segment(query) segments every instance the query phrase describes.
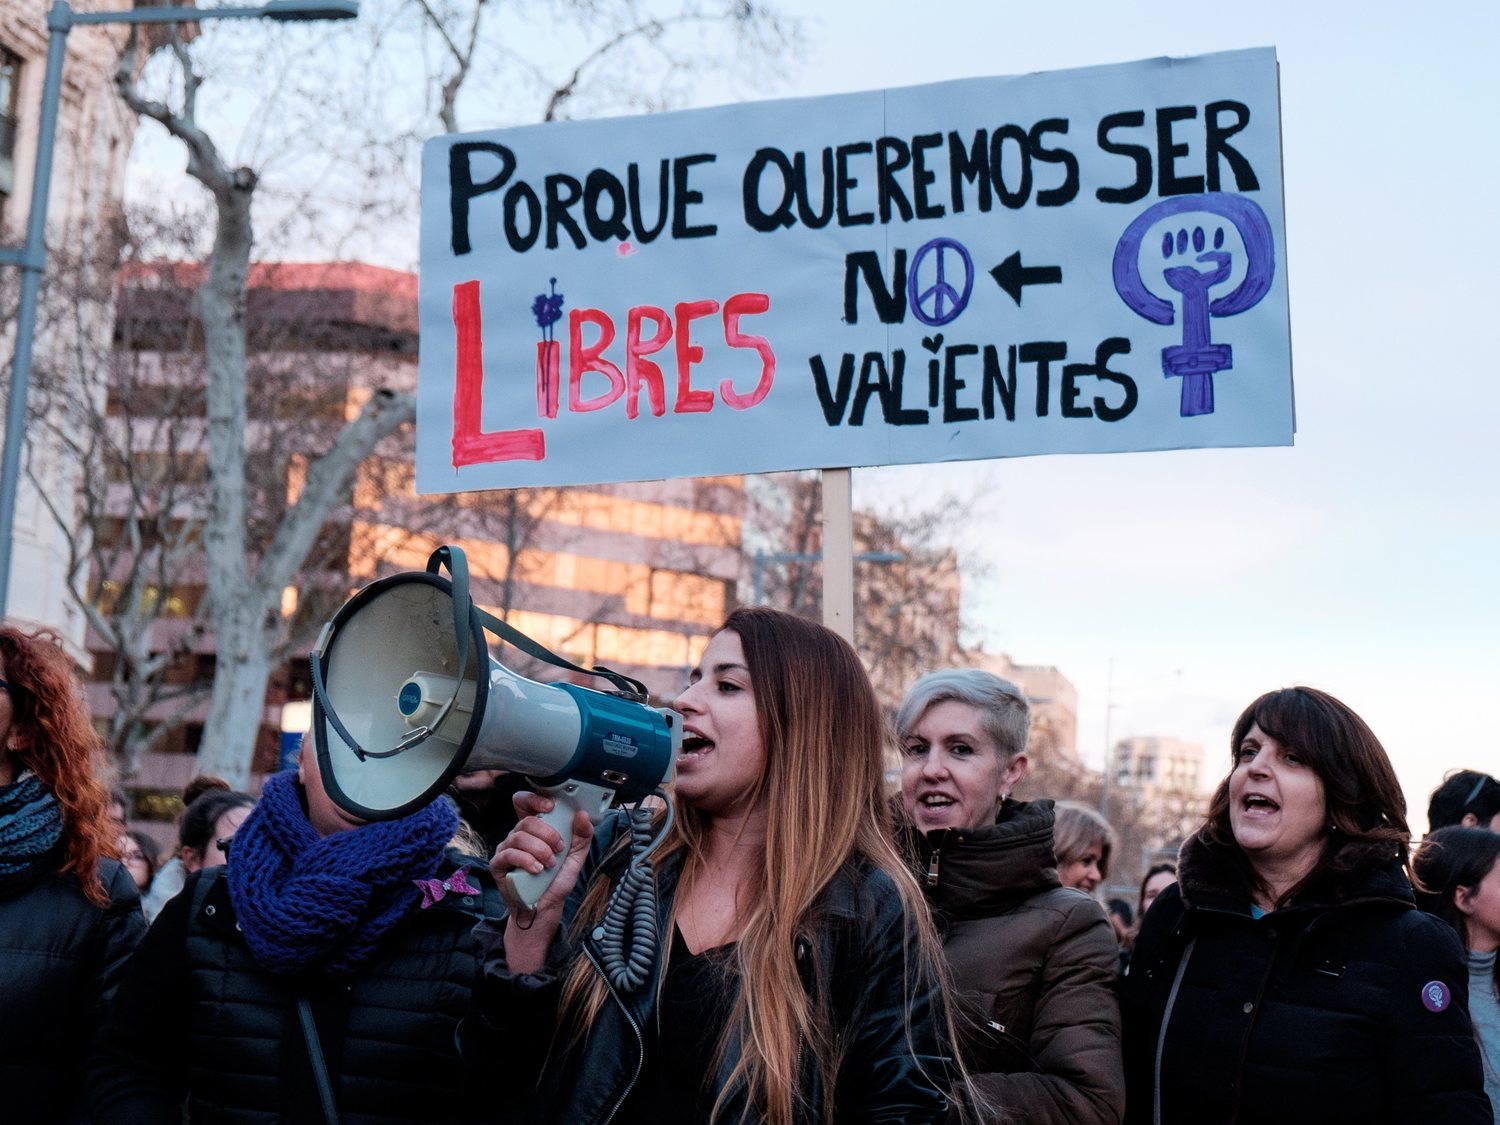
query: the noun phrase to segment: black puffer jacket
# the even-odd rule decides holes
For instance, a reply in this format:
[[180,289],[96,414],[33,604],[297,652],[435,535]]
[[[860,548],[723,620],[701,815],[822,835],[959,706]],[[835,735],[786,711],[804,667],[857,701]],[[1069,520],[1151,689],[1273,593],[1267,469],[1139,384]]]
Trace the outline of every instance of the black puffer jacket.
[[[845,1030],[847,1051],[836,1096],[841,1121],[914,1125],[944,1121],[949,1106],[935,1079],[948,1071],[936,1030],[939,1005],[904,952],[912,933],[894,885],[884,873],[861,871],[851,865],[825,890],[819,920],[796,945],[804,983],[819,1011],[831,1012],[834,1025]],[[604,1005],[579,1050],[548,1054],[560,1000],[560,975],[579,951],[559,938],[542,973],[513,975],[505,965],[502,924],[486,923],[477,932],[486,950],[485,975],[475,1016],[464,1023],[464,1055],[475,1067],[501,1057],[518,1074],[542,1073],[535,1099],[523,1106],[524,1083],[509,1084],[517,1120],[572,1125],[605,1125],[628,1094],[641,1065],[641,1030],[653,1016],[659,961],[644,986],[630,994],[615,993]],[[624,818],[616,813],[598,827],[590,859],[564,912],[564,934],[592,875],[623,831]],[[679,864],[669,861],[658,870],[658,925],[665,934]],[[810,1065],[803,1072],[804,1111],[797,1119],[805,1125],[821,1122],[822,1089]],[[739,1122],[745,1107],[743,1090],[729,1098],[719,1120]],[[599,945],[590,937],[582,941],[582,954],[599,964]],[[718,1078],[721,1089],[736,1060],[725,1059]],[[816,982],[814,964],[825,966],[823,983]],[[721,1028],[704,1028],[703,1034],[717,1037]]]
[[454,1036],[479,968],[471,932],[478,921],[501,910],[498,895],[480,861],[468,859],[469,879],[485,891],[478,897],[451,893],[428,909],[415,909],[396,926],[373,959],[352,979],[276,976],[259,969],[240,935],[222,866],[195,874],[152,925],[100,1034],[90,1069],[90,1101],[99,1124],[177,1122],[185,1099],[190,1121],[215,1123],[324,1122],[298,1012],[298,996],[307,996],[343,1125],[403,1122],[464,1122],[492,1119],[493,1091],[459,1064]]
[[56,864],[45,865],[34,878],[0,892],[0,1117],[9,1125],[71,1120],[80,1090],[82,1069],[89,1045],[130,956],[146,928],[134,882],[117,860],[101,859],[99,871],[110,902],[103,908],[88,901],[75,877],[61,873]]
[[1340,878],[1327,878],[1302,901],[1258,919],[1252,917],[1250,881],[1233,848],[1212,844],[1200,835],[1183,846],[1178,884],[1164,891],[1146,916],[1123,992],[1129,1122],[1169,1125],[1341,1125],[1493,1125],[1466,1005],[1466,964],[1454,933],[1440,921],[1416,910],[1409,884],[1396,859],[1367,861]]
[[1022,803],[1006,800],[995,823],[979,829],[907,834],[906,843],[940,928],[950,974],[959,995],[959,1029],[964,1059],[983,1093],[1009,1120],[1030,1125],[1117,1125],[1123,1114],[1125,1097],[1118,1004],[1114,989],[1119,950],[1113,931],[1100,905],[1081,891],[1060,887],[1053,852],[1053,801]]

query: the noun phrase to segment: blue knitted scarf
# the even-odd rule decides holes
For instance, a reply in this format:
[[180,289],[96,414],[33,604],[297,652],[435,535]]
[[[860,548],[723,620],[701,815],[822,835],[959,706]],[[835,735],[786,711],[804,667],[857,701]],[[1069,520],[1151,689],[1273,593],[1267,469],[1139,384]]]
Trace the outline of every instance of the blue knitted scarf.
[[27,770],[12,784],[0,787],[0,887],[25,876],[46,860],[61,838],[63,827],[61,810],[55,797],[32,771]]
[[270,972],[284,975],[316,970],[333,976],[352,976],[378,949],[385,937],[421,900],[412,880],[436,875],[458,822],[453,805],[444,798],[405,818],[373,823],[320,838],[302,807],[296,775],[286,771],[268,778],[259,804],[235,834],[227,866],[228,885],[239,925],[257,965]]

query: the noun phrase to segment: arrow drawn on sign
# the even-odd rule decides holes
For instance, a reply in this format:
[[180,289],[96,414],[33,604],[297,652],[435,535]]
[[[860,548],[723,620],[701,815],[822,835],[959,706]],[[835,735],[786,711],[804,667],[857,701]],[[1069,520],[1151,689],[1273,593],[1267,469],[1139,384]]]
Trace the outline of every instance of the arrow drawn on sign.
[[1023,287],[1028,285],[1061,283],[1063,278],[1061,266],[1023,267],[1019,249],[989,272],[998,284],[1020,307],[1022,300]]

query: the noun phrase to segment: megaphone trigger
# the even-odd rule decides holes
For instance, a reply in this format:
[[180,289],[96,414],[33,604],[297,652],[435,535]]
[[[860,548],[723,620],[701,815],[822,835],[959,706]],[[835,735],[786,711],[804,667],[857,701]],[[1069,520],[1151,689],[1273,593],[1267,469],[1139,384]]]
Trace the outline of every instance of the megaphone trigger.
[[614,789],[571,781],[559,785],[539,788],[539,792],[551,798],[554,803],[553,809],[538,818],[559,833],[563,842],[562,850],[554,864],[535,874],[518,869],[505,876],[505,883],[512,897],[528,910],[533,909],[559,873],[573,842],[573,825],[577,811],[584,811],[594,823],[598,823],[608,811],[614,798]]

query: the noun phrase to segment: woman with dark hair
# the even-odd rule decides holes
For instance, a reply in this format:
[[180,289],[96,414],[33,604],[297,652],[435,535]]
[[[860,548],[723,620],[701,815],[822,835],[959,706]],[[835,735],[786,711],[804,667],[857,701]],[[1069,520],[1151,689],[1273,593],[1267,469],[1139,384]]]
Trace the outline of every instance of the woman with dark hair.
[[138,891],[143,895],[147,892],[157,868],[158,852],[154,840],[143,832],[135,831],[121,831],[117,843],[120,861],[132,877]]
[[1181,849],[1177,883],[1163,891],[1144,921],[1123,991],[1129,1120],[1160,1125],[1274,1121],[1281,1125],[1392,1125],[1440,1121],[1447,1125],[1493,1125],[1464,996],[1463,953],[1449,928],[1416,909],[1408,873],[1408,837],[1404,799],[1386,752],[1363,720],[1338,700],[1312,688],[1298,687],[1264,694],[1247,708],[1233,727],[1231,771],[1215,792],[1205,824]]
[[1177,881],[1177,864],[1170,862],[1161,862],[1150,866],[1143,876],[1139,893],[1136,921],[1137,932],[1148,910],[1163,891]]
[[[186,880],[188,871],[184,862],[182,846],[182,831],[187,809],[193,806],[200,796],[213,791],[227,791],[231,788],[227,781],[212,775],[197,775],[185,786],[181,797],[183,809],[177,816],[178,843],[167,860],[159,866],[149,889],[142,897],[142,905],[148,922],[152,921],[170,899],[180,892]],[[211,830],[194,829],[190,835],[205,842],[211,838]],[[216,862],[224,862],[221,856]]]
[[324,789],[311,739],[304,743],[299,768],[269,777],[259,802],[235,835],[225,865],[202,866],[164,908],[140,946],[96,1041],[89,1072],[90,1105],[96,1125],[178,1122],[469,1122],[492,1119],[493,1091],[460,1064],[454,1037],[479,968],[472,936],[475,923],[501,909],[482,864],[448,850],[459,819],[446,797],[400,819],[364,824],[337,807]]
[[1428,814],[1430,831],[1452,826],[1477,827],[1500,833],[1500,782],[1487,773],[1471,770],[1457,770],[1446,776],[1444,782],[1432,793],[1429,803]]
[[537,794],[517,794],[522,819],[498,850],[490,868],[496,877],[558,865],[558,875],[531,911],[514,904],[505,925],[479,928],[489,952],[480,1011],[467,1025],[466,1055],[521,1076],[542,1075],[534,1091],[524,1076],[508,1086],[529,1120],[573,1125],[756,1120],[771,1125],[840,1121],[920,1123],[945,1120],[937,981],[940,955],[917,886],[895,850],[883,787],[884,722],[870,681],[852,648],[830,630],[787,613],[743,607],[713,636],[675,705],[684,720],[675,784],[676,814],[653,858],[658,944],[640,980],[605,979],[601,920],[612,883],[625,875],[629,829],[622,814],[613,814],[594,831],[580,812],[567,854],[560,835],[537,818],[552,804]]
[[924,676],[910,688],[895,718],[902,751],[901,794],[906,820],[904,842],[940,930],[946,962],[957,995],[956,1016],[963,1059],[989,1102],[1029,1125],[1103,1125],[1120,1122],[1125,1100],[1118,1009],[1114,988],[1118,962],[1115,935],[1099,904],[1082,892],[1061,886],[1053,860],[1053,801],[1017,802],[1009,794],[1026,774],[1029,705],[1016,685],[979,669],[947,669]]
[[1141,882],[1134,924],[1130,926],[1121,939],[1120,959],[1122,976],[1128,974],[1137,939],[1147,911],[1165,888],[1177,882],[1176,864],[1167,862],[1150,865]]
[[51,634],[0,628],[0,1083],[6,1123],[74,1120],[83,1058],[126,962],[145,928],[134,881],[113,856],[119,827],[108,815],[109,792],[98,776],[104,750],[88,716],[72,662]]
[[212,789],[201,794],[187,806],[179,830],[179,856],[188,875],[208,867],[226,864],[229,843],[255,806],[257,800],[249,794],[237,791]]
[[1447,827],[1429,835],[1418,848],[1413,863],[1418,882],[1417,899],[1422,908],[1447,922],[1457,933],[1468,954],[1468,997],[1471,1016],[1483,1059],[1486,1090],[1490,1098],[1496,1123],[1500,1125],[1500,983],[1495,972],[1500,940],[1500,834],[1473,827]]

